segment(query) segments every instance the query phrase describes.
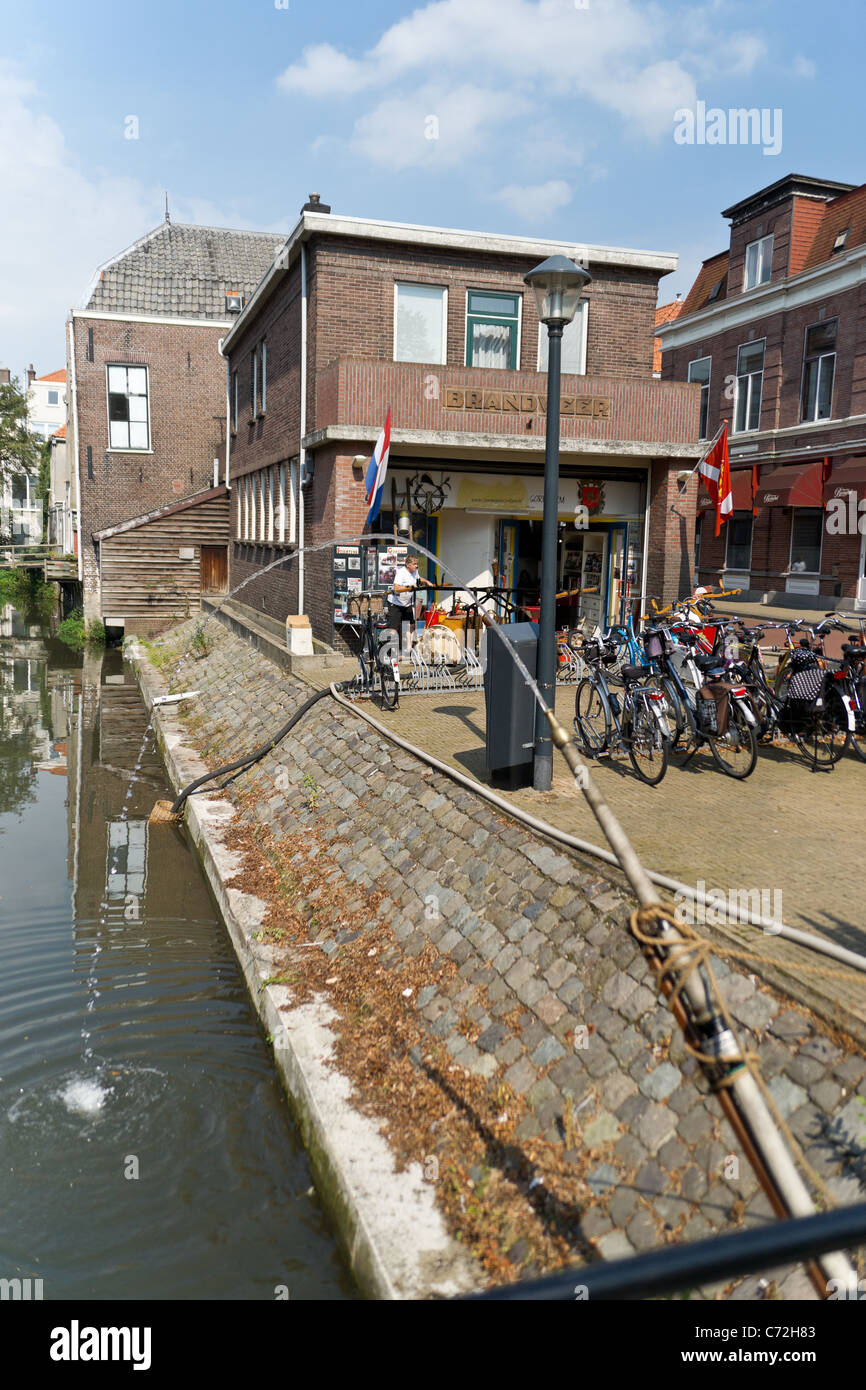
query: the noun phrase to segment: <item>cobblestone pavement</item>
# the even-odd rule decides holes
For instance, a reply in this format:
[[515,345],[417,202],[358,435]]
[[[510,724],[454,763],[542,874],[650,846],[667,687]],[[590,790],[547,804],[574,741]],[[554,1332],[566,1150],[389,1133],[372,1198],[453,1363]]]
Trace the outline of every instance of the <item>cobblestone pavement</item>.
[[[274,789],[259,800],[256,815],[278,838],[315,828],[327,851],[321,872],[341,877],[360,895],[372,888],[385,895],[377,914],[392,923],[394,971],[429,944],[460,967],[447,983],[419,991],[417,1020],[430,1036],[443,1040],[456,1065],[496,1085],[503,1081],[528,1103],[520,1139],[540,1135],[562,1143],[564,1111],[574,1115],[574,1158],[588,1159],[591,1196],[580,1216],[580,1234],[607,1260],[651,1249],[673,1238],[689,1240],[771,1219],[771,1209],[666,1009],[660,1004],[641,953],[623,927],[631,902],[609,880],[494,812],[483,800],[388,743],[353,714],[324,699],[254,772]],[[714,962],[743,1043],[753,1046],[774,1100],[834,1199],[845,1205],[866,1197],[866,1114],[857,1094],[866,1071],[864,1057],[752,976]],[[262,743],[309,694],[309,687],[283,673],[233,635],[212,623],[213,651],[204,661],[187,659],[175,679],[201,692],[194,715],[195,741],[212,767]],[[747,849],[750,824],[761,823],[769,840],[777,811],[760,782],[775,783],[763,766],[749,788],[735,787],[710,770],[671,774],[662,797],[611,770],[604,785],[641,849],[678,836],[659,820],[670,812],[704,862],[705,845],[739,808],[727,844]],[[465,768],[473,766],[480,724],[479,701],[454,694],[445,700],[406,699],[394,726]],[[784,768],[784,786],[802,787],[803,811],[815,831],[814,797],[829,795],[803,768]],[[813,1293],[801,1269],[775,1272],[782,1298],[809,1298]],[[311,933],[329,955],[340,958],[339,924],[323,923]],[[732,1297],[758,1297],[756,1278],[739,1283]],[[844,795],[854,767],[832,780],[832,796]],[[454,727],[465,731],[464,751],[446,744]],[[184,646],[191,628],[167,636],[172,647]],[[702,796],[714,810],[703,825],[700,809]],[[748,866],[766,876],[760,857],[749,857]]]
[[[764,890],[772,904],[774,893],[781,893],[782,919],[790,925],[817,932],[855,951],[866,953],[866,938],[860,836],[866,801],[866,765],[846,754],[833,771],[812,773],[792,751],[762,747],[754,773],[742,783],[717,771],[708,750],[699,752],[685,768],[674,755],[662,784],[652,789],[638,780],[626,756],[592,762],[593,776],[647,866],[691,886],[703,879],[708,888]],[[407,694],[396,712],[371,710],[379,721],[404,738],[481,781],[487,780],[484,758],[485,711],[483,694],[453,691],[444,696]],[[567,775],[557,775],[550,794],[526,789],[506,794],[531,813],[576,836],[598,845],[601,833],[590,810]],[[574,686],[557,688],[556,711],[570,730],[574,711]]]

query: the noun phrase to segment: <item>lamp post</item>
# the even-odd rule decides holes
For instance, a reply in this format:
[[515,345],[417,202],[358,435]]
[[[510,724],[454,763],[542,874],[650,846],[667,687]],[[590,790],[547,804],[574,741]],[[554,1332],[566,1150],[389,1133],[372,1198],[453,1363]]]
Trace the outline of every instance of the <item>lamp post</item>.
[[[589,272],[563,256],[557,255],[547,259],[523,278],[535,294],[539,320],[548,327],[548,376],[542,540],[542,564],[538,644],[536,676],[541,694],[552,709],[555,699],[556,655],[555,620],[558,523],[561,348],[564,327],[574,318],[582,290],[591,278]],[[553,747],[548,722],[539,708],[536,713],[533,785],[536,790],[549,790],[552,783]]]

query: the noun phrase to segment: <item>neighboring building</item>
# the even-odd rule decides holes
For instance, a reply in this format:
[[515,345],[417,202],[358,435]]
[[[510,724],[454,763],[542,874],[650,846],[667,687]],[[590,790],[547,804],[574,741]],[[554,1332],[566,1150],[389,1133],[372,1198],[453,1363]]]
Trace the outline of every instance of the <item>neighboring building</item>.
[[28,371],[28,421],[30,430],[44,440],[51,438],[60,427],[66,425],[66,372],[62,369],[41,377],[36,376],[32,363]]
[[663,343],[663,380],[698,382],[702,387],[701,435],[709,441],[728,418],[735,512],[716,539],[711,515],[698,524],[694,546],[701,580],[739,587],[752,597],[820,608],[843,606],[866,609],[866,258],[866,185],[856,186],[791,174],[727,209],[722,215],[731,220],[729,248],[705,261],[676,321],[659,327]]
[[74,472],[71,455],[67,447],[67,431],[65,423],[50,438],[50,476],[48,518],[48,543],[59,547],[65,555],[78,554],[78,518],[75,503],[76,494]]
[[[696,459],[699,393],[691,386],[653,381],[653,333],[659,279],[676,268],[677,256],[334,216],[312,194],[283,249],[222,345],[230,366],[232,538],[231,587],[248,580],[241,599],[275,618],[307,611],[317,638],[339,644],[348,592],[386,579],[394,561],[383,544],[377,557],[321,549],[296,557],[297,548],[361,534],[366,518],[364,466],[388,412],[392,410],[391,463],[378,529],[389,534],[407,498],[414,534],[465,582],[519,590],[521,603],[537,602],[544,457],[547,338],[523,275],[554,252],[583,260],[593,276],[584,301],[564,340],[561,426],[560,587],[592,589],[561,612],[561,618],[605,619],[646,590],[673,597],[690,581],[681,528],[693,529],[694,496],[673,515],[677,471]],[[257,575],[284,555],[288,563]]]
[[[224,589],[227,569],[226,466],[226,368],[218,346],[282,244],[279,236],[165,222],[98,270],[82,307],[72,312],[67,328],[70,399],[68,452],[81,514],[79,560],[86,618],[100,617],[111,628],[140,632],[152,631],[199,607],[204,546],[205,585]],[[115,566],[110,579],[103,573],[102,545],[106,539],[132,563],[119,574]],[[160,559],[156,568],[147,546],[153,538]],[[176,518],[168,528],[154,521],[169,514]],[[170,532],[173,555],[163,544]]]
[[[681,293],[677,295],[674,301],[658,306],[655,313],[655,322],[656,328],[661,324],[670,322],[679,316],[682,310],[683,302]],[[656,379],[661,377],[662,359],[662,347],[661,338],[656,336],[653,341],[653,375]]]

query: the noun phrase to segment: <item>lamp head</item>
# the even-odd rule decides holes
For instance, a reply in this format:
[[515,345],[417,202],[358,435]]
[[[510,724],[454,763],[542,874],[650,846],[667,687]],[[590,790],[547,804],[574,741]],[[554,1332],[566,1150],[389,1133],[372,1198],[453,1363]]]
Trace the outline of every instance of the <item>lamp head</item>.
[[562,255],[556,255],[549,258],[524,276],[524,281],[532,289],[535,296],[539,320],[547,324],[554,322],[570,323],[573,319],[583,290],[592,278],[588,271]]

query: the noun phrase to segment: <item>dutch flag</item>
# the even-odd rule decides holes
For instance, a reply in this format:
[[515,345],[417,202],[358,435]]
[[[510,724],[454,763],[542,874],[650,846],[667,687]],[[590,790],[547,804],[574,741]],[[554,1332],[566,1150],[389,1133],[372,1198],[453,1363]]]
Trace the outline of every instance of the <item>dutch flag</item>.
[[390,429],[391,413],[389,408],[384,428],[379,437],[368,465],[365,477],[367,503],[368,507],[367,524],[371,524],[378,517],[387,469],[390,446]]

